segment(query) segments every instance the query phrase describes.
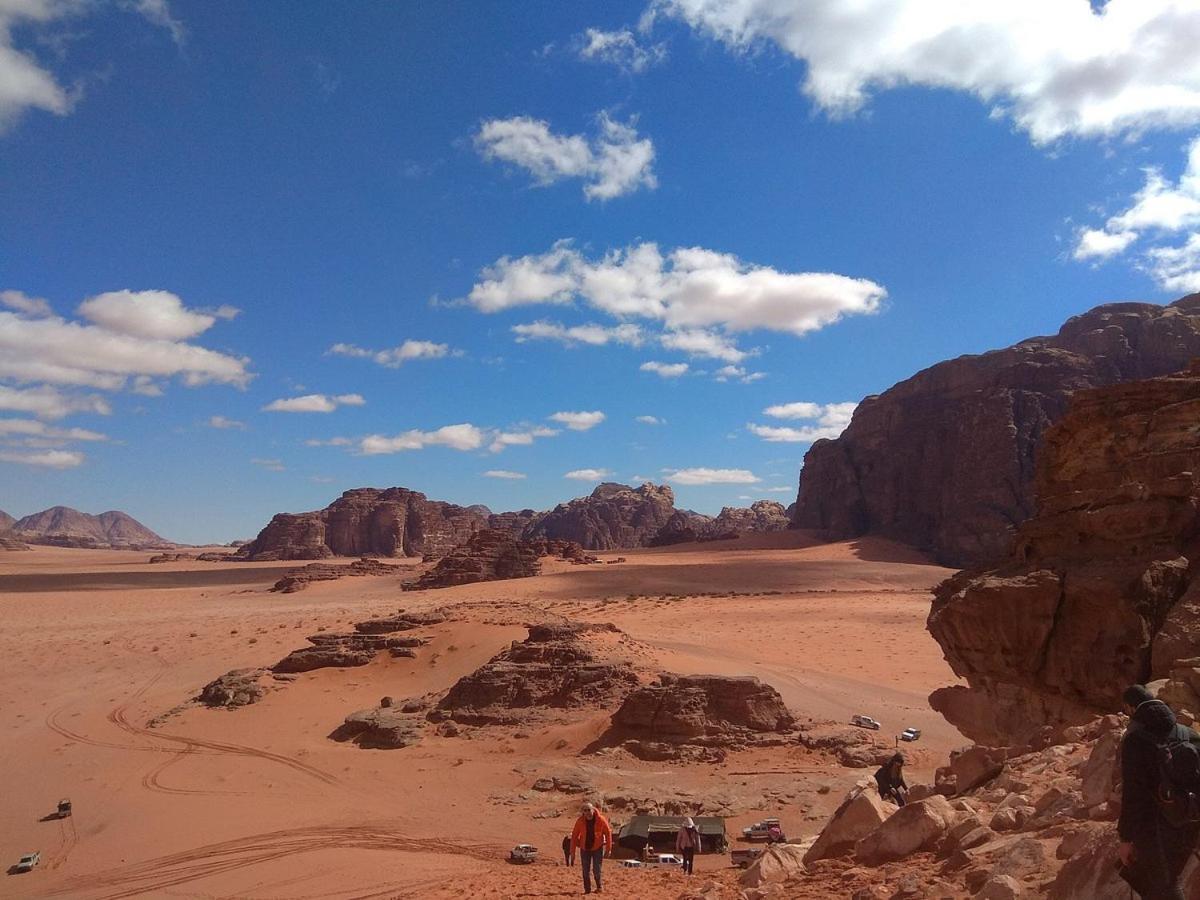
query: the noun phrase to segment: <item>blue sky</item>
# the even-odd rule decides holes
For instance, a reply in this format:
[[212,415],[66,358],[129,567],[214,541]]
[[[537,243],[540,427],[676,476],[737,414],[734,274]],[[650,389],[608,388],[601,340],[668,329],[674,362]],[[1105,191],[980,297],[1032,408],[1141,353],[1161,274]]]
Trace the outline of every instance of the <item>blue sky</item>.
[[1105,301],[1169,301],[1200,287],[1200,13],[1195,4],[1137,0],[935,4],[873,0],[848,16],[832,2],[800,1],[773,17],[765,0],[490,4],[281,4],[16,0],[0,11],[0,510],[20,516],[59,502],[92,512],[123,508],[169,538],[191,542],[249,537],[276,511],[318,508],[349,487],[404,485],[453,502],[541,508],[590,491],[598,479],[671,482],[681,505],[710,513],[762,497],[790,503],[808,441],[839,431],[856,402],[941,359],[1007,345]]

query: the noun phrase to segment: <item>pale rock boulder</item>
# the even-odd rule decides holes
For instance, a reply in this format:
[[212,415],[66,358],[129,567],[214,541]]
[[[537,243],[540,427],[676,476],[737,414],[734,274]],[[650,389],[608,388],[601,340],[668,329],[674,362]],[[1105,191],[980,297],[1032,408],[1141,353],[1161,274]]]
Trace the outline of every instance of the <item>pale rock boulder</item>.
[[843,802],[831,816],[814,844],[803,859],[806,864],[852,852],[856,843],[876,829],[898,809],[895,805],[882,799],[872,785],[864,780],[848,793]]
[[957,822],[958,814],[945,798],[939,795],[919,802],[906,805],[857,843],[855,847],[855,857],[859,863],[872,866],[904,858],[912,853],[930,846]]
[[1081,780],[1082,800],[1085,807],[1091,808],[1110,800],[1115,792],[1114,786],[1117,776],[1117,755],[1122,733],[1115,731],[1108,731],[1099,738],[1081,772]]
[[759,858],[739,877],[739,882],[742,886],[750,888],[759,888],[764,885],[782,882],[794,877],[806,874],[803,848],[784,843],[770,845]]
[[1005,875],[998,875],[990,878],[974,896],[975,900],[1016,900],[1024,894],[1021,883],[1011,876]]

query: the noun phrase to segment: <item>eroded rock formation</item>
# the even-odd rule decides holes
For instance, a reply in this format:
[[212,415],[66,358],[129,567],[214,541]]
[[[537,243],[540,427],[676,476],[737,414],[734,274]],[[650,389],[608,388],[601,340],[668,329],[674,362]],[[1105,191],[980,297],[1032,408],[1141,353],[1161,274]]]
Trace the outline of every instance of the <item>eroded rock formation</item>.
[[755,502],[748,508],[724,507],[718,516],[711,517],[685,510],[677,510],[648,542],[652,546],[664,546],[687,542],[699,542],[734,539],[743,534],[782,531],[790,527],[790,518],[784,506],[775,501],[761,500]]
[[428,716],[434,721],[451,719],[464,724],[511,724],[531,719],[546,709],[601,708],[616,706],[638,683],[637,676],[627,659],[612,650],[601,638],[621,634],[615,626],[571,623],[532,625],[525,641],[516,642],[474,672],[459,680]]
[[646,546],[674,513],[674,494],[670,487],[647,483],[635,489],[623,484],[605,483],[600,485],[587,497],[560,504],[527,528],[526,537],[573,541],[590,550],[604,550]]
[[304,589],[313,582],[339,579],[343,577],[384,576],[396,574],[400,567],[383,563],[376,559],[365,557],[347,565],[336,565],[324,563],[314,563],[288,573],[270,589],[275,592],[287,593],[296,592]]
[[607,743],[622,742],[624,747],[640,757],[655,759],[690,757],[701,758],[722,758],[726,750],[759,741],[762,735],[776,735],[792,731],[797,724],[776,689],[751,676],[682,675],[661,674],[657,683],[641,687],[629,694],[613,716]]
[[158,535],[124,512],[108,511],[94,516],[68,507],[57,506],[22,518],[12,523],[11,528],[16,539],[27,543],[87,549],[145,549],[170,548],[176,546]]
[[424,590],[473,583],[535,576],[541,572],[541,557],[554,556],[575,561],[594,560],[594,557],[587,557],[578,543],[546,539],[522,540],[505,531],[485,529],[475,533],[463,544],[440,558],[434,567],[413,582],[404,585],[404,590]]
[[1143,303],[1120,303],[1101,306],[1067,321],[1055,336],[1032,338],[1007,349],[941,362],[879,394],[863,400],[840,438],[815,442],[806,455],[793,522],[797,527],[819,529],[836,540],[872,533],[915,545],[949,565],[969,565],[999,558],[1007,551],[1016,527],[1033,513],[1035,454],[1046,429],[1064,414],[1072,391],[1164,375],[1184,369],[1200,351],[1200,294],[1193,294],[1165,307]]
[[1020,527],[1011,557],[997,569],[964,572],[938,586],[928,625],[953,668],[969,685],[935,691],[930,702],[967,735],[983,742],[1007,744],[1039,727],[1076,724],[1117,706],[1124,685],[1167,677],[1178,663],[1200,656],[1200,426],[1200,364],[1179,375],[1078,392],[1067,415],[1045,435],[1036,478],[1037,515]]

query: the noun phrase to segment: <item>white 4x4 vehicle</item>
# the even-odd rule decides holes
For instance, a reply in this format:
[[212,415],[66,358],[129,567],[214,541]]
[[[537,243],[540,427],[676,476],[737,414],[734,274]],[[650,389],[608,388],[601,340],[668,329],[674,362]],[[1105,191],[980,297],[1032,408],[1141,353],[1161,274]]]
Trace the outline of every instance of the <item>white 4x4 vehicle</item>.
[[872,717],[864,715],[853,715],[850,724],[872,730],[880,730],[881,724]]

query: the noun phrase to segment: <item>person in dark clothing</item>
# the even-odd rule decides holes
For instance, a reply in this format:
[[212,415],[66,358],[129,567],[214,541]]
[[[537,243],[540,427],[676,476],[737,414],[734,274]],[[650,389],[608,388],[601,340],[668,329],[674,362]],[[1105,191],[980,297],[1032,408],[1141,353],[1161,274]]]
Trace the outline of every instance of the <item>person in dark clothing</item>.
[[908,788],[903,776],[902,768],[905,760],[901,753],[896,753],[892,758],[875,772],[875,778],[881,798],[894,802],[901,807],[905,805]]
[[562,849],[564,856],[564,861],[566,865],[571,865],[571,835],[566,835],[562,841]]
[[1131,719],[1121,744],[1122,803],[1118,826],[1121,875],[1144,900],[1184,900],[1179,878],[1200,836],[1200,823],[1188,823],[1175,827],[1167,821],[1157,798],[1160,785],[1160,747],[1168,740],[1190,741],[1200,747],[1200,734],[1176,723],[1175,715],[1166,704],[1154,698],[1143,685],[1132,685],[1123,693],[1123,704]]

